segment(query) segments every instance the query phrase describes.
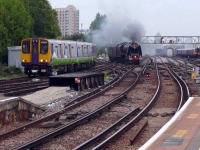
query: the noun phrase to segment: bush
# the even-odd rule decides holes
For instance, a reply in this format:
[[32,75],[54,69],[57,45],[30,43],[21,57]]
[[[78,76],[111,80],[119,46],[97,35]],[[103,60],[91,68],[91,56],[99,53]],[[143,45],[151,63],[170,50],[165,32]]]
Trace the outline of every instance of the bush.
[[7,65],[3,64],[0,63],[0,76],[6,77],[7,76],[18,75],[23,74],[20,68],[15,68],[17,67],[13,66],[8,67]]

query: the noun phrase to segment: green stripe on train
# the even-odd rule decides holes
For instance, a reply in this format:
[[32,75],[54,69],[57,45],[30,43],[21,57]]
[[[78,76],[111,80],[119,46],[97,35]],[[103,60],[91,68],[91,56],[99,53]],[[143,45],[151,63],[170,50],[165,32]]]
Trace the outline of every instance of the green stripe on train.
[[96,57],[88,57],[82,58],[84,57],[80,58],[65,58],[59,59],[57,58],[53,58],[52,63],[51,65],[55,65],[53,66],[57,65],[61,65],[76,64],[90,62],[96,60]]

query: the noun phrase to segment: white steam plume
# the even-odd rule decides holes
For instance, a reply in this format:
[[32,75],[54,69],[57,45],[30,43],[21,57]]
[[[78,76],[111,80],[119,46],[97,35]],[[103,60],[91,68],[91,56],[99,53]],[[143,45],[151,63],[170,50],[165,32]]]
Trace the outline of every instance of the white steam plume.
[[[102,15],[106,14],[107,18],[107,22],[106,20],[101,26],[101,29],[92,32],[92,42],[94,42],[97,46],[102,47],[107,46],[113,44],[117,44],[121,43],[125,41],[131,41],[140,43],[141,36],[145,34],[145,30],[142,24],[138,22],[135,18],[139,17],[138,16],[134,16],[133,12],[130,13],[130,9],[129,11],[127,5],[123,0],[123,6],[122,3],[116,3],[116,1],[112,0],[111,1],[107,2],[109,1],[100,2],[100,7],[101,5],[103,9],[102,9],[104,13],[99,13]],[[111,4],[108,3],[110,2]]]

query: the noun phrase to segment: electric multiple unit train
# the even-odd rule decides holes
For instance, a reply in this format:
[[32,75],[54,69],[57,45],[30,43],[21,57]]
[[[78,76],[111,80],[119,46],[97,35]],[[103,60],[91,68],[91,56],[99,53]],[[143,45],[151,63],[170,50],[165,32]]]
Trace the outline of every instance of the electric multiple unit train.
[[95,65],[96,55],[96,45],[92,43],[83,42],[75,41],[59,40],[40,38],[26,38],[28,39],[23,39],[21,43],[21,63],[24,68],[24,72],[29,76],[39,74],[37,75],[42,75],[47,74],[56,75],[60,72],[71,72],[82,69],[87,68],[88,68]]

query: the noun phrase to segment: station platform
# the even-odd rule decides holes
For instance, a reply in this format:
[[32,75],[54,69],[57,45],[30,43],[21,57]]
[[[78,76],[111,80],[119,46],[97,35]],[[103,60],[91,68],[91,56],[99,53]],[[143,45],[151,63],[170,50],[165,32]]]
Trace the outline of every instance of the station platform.
[[18,97],[12,97],[8,98],[2,99],[0,101],[0,126],[5,125],[7,125],[14,122],[17,122],[26,120],[36,114],[41,114],[44,110],[44,108],[40,107],[40,106],[30,102],[22,99]]
[[30,102],[35,104],[38,105],[42,105],[46,104],[51,103],[57,99],[61,98],[62,97],[66,97],[70,95],[70,93],[66,92],[71,89],[68,87],[57,87],[51,86],[53,87],[49,87],[45,89],[37,91],[31,94],[24,96],[20,97],[23,99]]
[[180,110],[180,111],[175,114],[170,121],[165,124],[158,132],[141,147],[140,146],[139,150],[200,150],[200,97],[190,97],[184,105]]

